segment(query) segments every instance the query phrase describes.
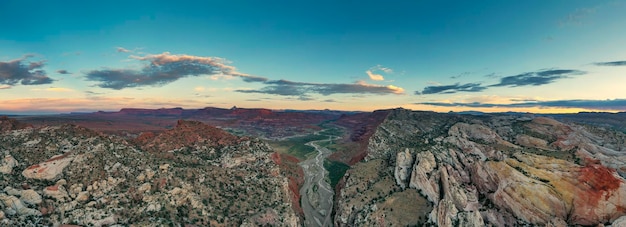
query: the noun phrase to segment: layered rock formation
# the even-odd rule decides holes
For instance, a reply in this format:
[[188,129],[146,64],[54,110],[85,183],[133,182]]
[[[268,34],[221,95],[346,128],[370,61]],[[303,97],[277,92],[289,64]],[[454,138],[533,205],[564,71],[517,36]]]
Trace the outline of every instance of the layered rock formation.
[[[550,225],[554,226],[610,224],[620,222],[626,214],[626,181],[623,177],[626,164],[625,134],[619,132],[582,125],[566,124],[544,117],[532,118],[502,115],[498,116],[468,116],[394,110],[379,127],[369,141],[368,154],[362,162],[355,165],[345,176],[345,185],[337,197],[335,223],[341,226],[366,225],[395,226],[430,224],[441,226],[486,226]],[[418,192],[418,196],[409,201],[399,201],[397,197],[404,196],[407,191]],[[412,217],[402,219],[396,217]]]
[[271,158],[272,150],[267,144],[258,140],[234,136],[218,129],[196,122],[180,121],[174,129],[155,136],[145,136],[143,140],[130,143],[118,137],[100,134],[84,128],[70,125],[10,130],[0,133],[0,151],[3,156],[0,169],[0,226],[32,225],[39,226],[77,225],[88,226],[127,225],[131,224],[148,225],[193,224],[198,226],[267,225],[279,225],[296,226],[300,222],[292,207],[293,202],[289,194],[288,180]]

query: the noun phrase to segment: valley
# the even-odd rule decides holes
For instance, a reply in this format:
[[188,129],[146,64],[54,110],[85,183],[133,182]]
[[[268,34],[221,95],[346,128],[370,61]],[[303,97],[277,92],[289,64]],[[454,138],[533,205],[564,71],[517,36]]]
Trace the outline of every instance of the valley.
[[44,116],[0,117],[0,199],[0,226],[23,224],[57,225],[62,224],[88,225],[139,224],[235,226],[273,225],[278,226],[404,226],[436,225],[441,226],[595,225],[600,224],[618,226],[626,223],[626,138],[621,124],[607,124],[614,121],[619,122],[623,114],[612,114],[610,120],[603,120],[604,113],[576,115],[486,114],[475,115],[418,111],[398,109],[359,113],[324,111],[285,112],[260,109],[224,109],[206,108],[198,110],[166,109]]
[[302,197],[301,202],[304,213],[304,224],[307,226],[332,226],[332,210],[334,193],[329,182],[329,172],[325,167],[326,158],[333,152],[324,146],[318,145],[321,143],[331,143],[340,137],[328,133],[328,131],[338,132],[335,128],[328,128],[320,132],[314,133],[317,135],[328,136],[328,139],[319,140],[307,142],[306,145],[314,148],[317,154],[313,157],[298,163],[303,168],[305,181],[300,190]]

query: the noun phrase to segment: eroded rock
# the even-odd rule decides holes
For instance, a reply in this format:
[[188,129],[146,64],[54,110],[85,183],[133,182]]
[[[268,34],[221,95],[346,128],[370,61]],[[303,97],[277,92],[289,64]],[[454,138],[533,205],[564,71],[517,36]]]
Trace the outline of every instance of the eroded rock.
[[7,174],[12,174],[12,172],[13,168],[17,166],[19,164],[15,158],[9,154],[7,154],[2,160],[2,161],[0,164],[0,173]]
[[55,156],[50,159],[46,161],[29,167],[22,172],[22,175],[27,178],[43,180],[51,180],[58,179],[62,174],[64,169],[71,163],[74,158],[70,153],[66,153],[66,154]]
[[4,205],[6,214],[12,215],[29,216],[35,215],[36,216],[40,216],[41,212],[35,209],[28,208],[21,200],[14,196],[0,194],[0,202]]
[[412,167],[414,160],[413,155],[409,152],[408,148],[404,150],[406,151],[398,152],[396,160],[396,165],[394,174],[396,181],[396,183],[404,189],[407,185],[407,180],[410,176]]

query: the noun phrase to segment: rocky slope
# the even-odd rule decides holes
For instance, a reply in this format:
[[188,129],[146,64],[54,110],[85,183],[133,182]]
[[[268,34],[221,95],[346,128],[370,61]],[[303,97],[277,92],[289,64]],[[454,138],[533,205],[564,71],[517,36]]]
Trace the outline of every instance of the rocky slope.
[[12,128],[0,134],[0,226],[35,225],[54,226],[69,224],[97,226],[118,224],[127,225],[194,224],[198,226],[216,226],[299,225],[299,220],[294,212],[289,194],[288,180],[271,158],[272,150],[267,144],[258,140],[233,136],[215,128],[196,122],[179,121],[175,128],[155,136],[146,135],[139,140],[130,143],[118,137],[105,135],[77,126],[69,125],[19,129]]
[[399,109],[391,112],[369,140],[367,157],[349,170],[344,178],[345,184],[337,196],[335,224],[341,226],[398,226],[432,224],[440,226],[497,226],[548,225],[553,226],[610,224],[620,222],[626,214],[626,135],[616,131],[580,125],[566,124],[544,117],[499,115],[477,116],[415,112]]
[[32,127],[31,125],[20,122],[14,119],[9,118],[5,116],[0,116],[0,132],[4,132],[14,130],[28,128],[28,127]]

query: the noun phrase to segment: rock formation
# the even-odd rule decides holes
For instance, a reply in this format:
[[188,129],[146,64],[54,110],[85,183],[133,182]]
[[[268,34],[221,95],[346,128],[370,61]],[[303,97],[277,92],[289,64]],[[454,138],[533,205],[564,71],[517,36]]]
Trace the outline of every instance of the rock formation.
[[[335,223],[340,226],[365,225],[418,225],[428,223],[440,226],[459,226],[578,225],[619,224],[626,214],[626,182],[624,178],[626,151],[624,144],[625,134],[608,130],[599,130],[591,126],[567,124],[545,117],[532,118],[512,116],[469,116],[395,110],[389,115],[370,139],[367,156],[364,161],[355,165],[345,176],[345,185],[338,196]],[[396,210],[405,204],[394,199],[407,190],[416,190],[423,198],[413,199],[413,208]],[[412,218],[401,220],[380,219],[376,208],[384,204],[395,204],[394,208],[382,212],[389,216],[399,216],[413,214]],[[354,195],[354,190],[362,193],[361,197]],[[396,181],[386,180],[393,175]]]

